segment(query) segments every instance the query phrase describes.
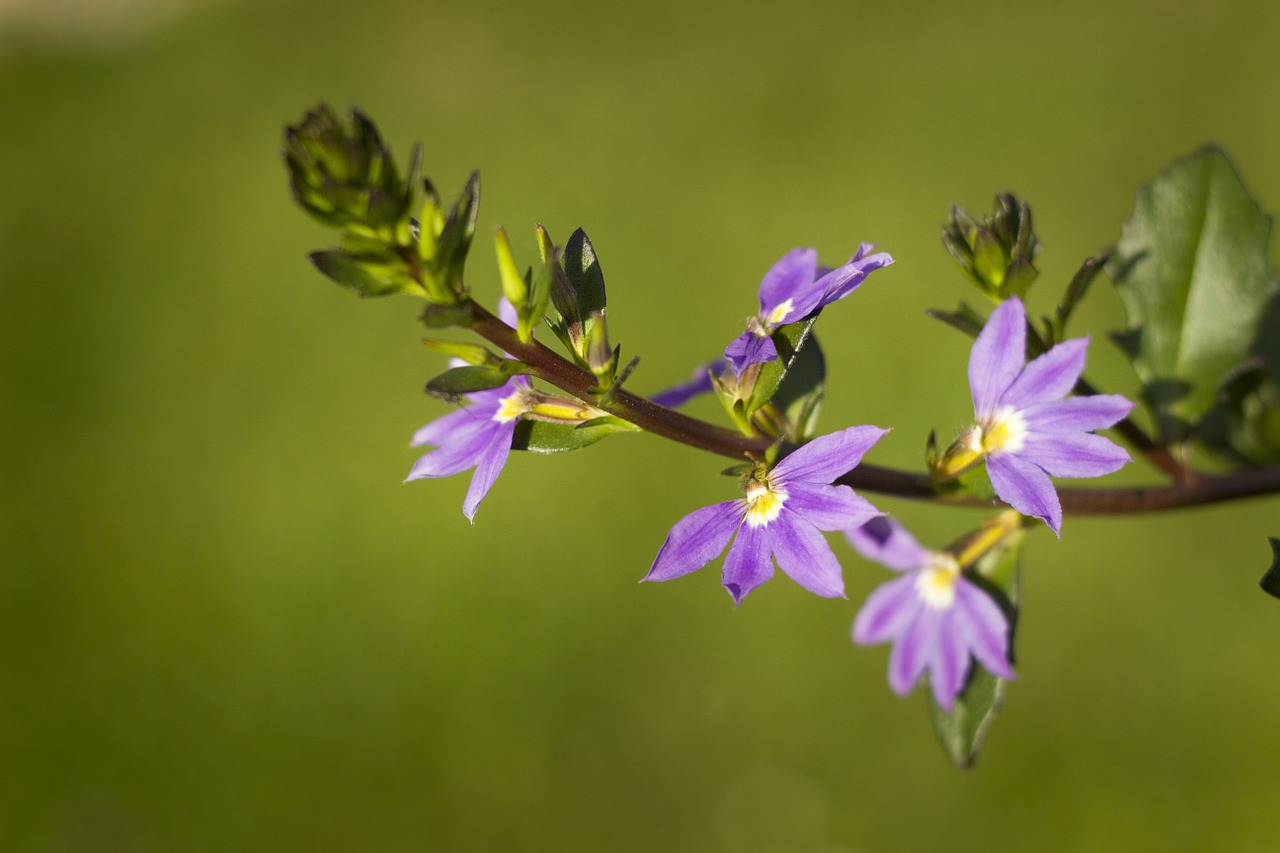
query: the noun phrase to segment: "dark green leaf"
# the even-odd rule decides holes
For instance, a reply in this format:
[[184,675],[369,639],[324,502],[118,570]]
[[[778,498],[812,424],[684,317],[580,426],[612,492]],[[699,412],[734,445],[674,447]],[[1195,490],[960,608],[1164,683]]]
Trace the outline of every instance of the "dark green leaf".
[[1273,550],[1273,563],[1260,581],[1261,588],[1269,594],[1280,599],[1280,539],[1270,537],[1269,541]]
[[623,431],[634,431],[635,427],[618,419],[610,417],[594,419],[577,425],[530,420],[522,420],[516,427],[512,445],[513,449],[544,453],[565,452],[580,449],[595,443],[612,434]]
[[1088,291],[1089,287],[1108,259],[1109,255],[1105,253],[1099,256],[1087,258],[1073,277],[1055,313],[1054,323],[1055,339],[1060,342],[1064,337],[1066,325],[1076,306]]
[[343,250],[327,250],[312,252],[309,257],[315,266],[328,277],[364,297],[376,297],[399,293],[425,295],[423,289],[409,274],[405,265],[396,258],[357,256]]
[[1134,210],[1106,267],[1126,310],[1128,349],[1143,386],[1143,398],[1155,415],[1164,444],[1185,440],[1211,405],[1226,375],[1248,356],[1263,307],[1270,294],[1271,276],[1268,261],[1270,218],[1261,212],[1227,157],[1217,148],[1206,147],[1183,159],[1138,190]]
[[465,394],[497,388],[505,384],[510,378],[507,372],[492,367],[468,365],[450,369],[429,381],[426,386],[427,393],[446,401],[457,402]]
[[[929,712],[938,740],[953,764],[962,769],[970,768],[976,759],[986,734],[1002,705],[1008,681],[989,672],[976,661],[971,659],[971,673],[965,688],[954,700],[952,709],[948,711],[938,705],[928,690]],[[990,594],[1005,613],[1010,625],[1009,649],[1012,661],[1013,635],[1016,628],[1021,534],[1017,534],[1007,546],[992,550],[978,562],[970,578]]]
[[783,415],[787,424],[787,436],[790,441],[801,443],[812,437],[816,430],[825,388],[825,360],[815,334],[810,333],[777,387],[772,402]]
[[925,314],[954,328],[975,339],[985,325],[985,318],[978,312],[966,303],[960,302],[955,312],[950,313],[936,309],[928,309]]
[[[606,312],[606,295],[604,277],[593,247],[585,232],[580,227],[571,236],[562,251],[562,266],[574,294],[577,313],[589,326],[593,314]],[[590,332],[588,327],[583,334]]]
[[773,361],[764,363],[761,367],[749,401],[746,405],[745,414],[749,417],[770,401],[777,391],[784,377],[804,347],[819,314],[815,313],[806,318],[777,328],[771,335],[779,356]]
[[454,293],[461,293],[464,267],[475,228],[480,198],[480,173],[476,170],[470,177],[459,198],[447,216],[438,243],[437,262],[448,286]]

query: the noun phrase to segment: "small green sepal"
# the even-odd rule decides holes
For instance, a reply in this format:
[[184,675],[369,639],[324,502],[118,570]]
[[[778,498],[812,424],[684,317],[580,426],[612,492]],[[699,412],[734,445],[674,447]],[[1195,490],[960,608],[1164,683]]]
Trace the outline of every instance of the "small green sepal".
[[505,370],[484,366],[467,365],[453,368],[428,381],[425,391],[431,396],[453,403],[459,402],[466,394],[498,388],[505,384],[511,377]]
[[473,366],[485,366],[496,369],[503,369],[503,363],[508,360],[496,355],[483,346],[476,344],[428,339],[423,339],[422,343],[425,348],[444,355],[462,360]]
[[1038,274],[1033,262],[1039,245],[1034,231],[1030,206],[1009,193],[996,195],[994,211],[979,219],[963,208],[953,205],[949,221],[943,226],[942,240],[946,249],[971,278],[993,301],[1001,302],[1013,295],[1022,298]]
[[339,284],[352,290],[362,297],[377,297],[400,293],[427,297],[426,291],[411,275],[403,262],[398,257],[388,254],[353,254],[343,249],[313,251],[308,257],[322,273]]

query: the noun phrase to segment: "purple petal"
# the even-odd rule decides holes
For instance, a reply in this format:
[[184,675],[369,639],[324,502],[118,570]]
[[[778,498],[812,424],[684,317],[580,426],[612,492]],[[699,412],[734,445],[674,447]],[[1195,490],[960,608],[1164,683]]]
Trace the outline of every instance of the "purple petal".
[[773,555],[782,571],[807,590],[819,596],[831,598],[845,597],[841,566],[822,533],[812,525],[785,511],[768,526]]
[[727,345],[724,354],[736,376],[740,376],[749,365],[777,360],[776,347],[770,337],[756,334],[747,330]]
[[883,513],[846,485],[833,486],[810,483],[792,483],[785,486],[788,494],[783,511],[793,513],[821,531],[843,531],[859,527]]
[[735,500],[704,507],[684,517],[673,526],[643,581],[662,581],[681,576],[702,567],[722,552],[744,517],[741,503]]
[[490,443],[481,456],[468,488],[463,505],[463,513],[469,521],[474,522],[474,517],[479,505],[501,472],[510,454],[512,440],[517,420],[512,420],[501,424],[490,432]]
[[463,428],[450,435],[445,443],[417,460],[406,478],[406,482],[419,479],[451,476],[475,466],[479,463],[490,446],[494,429],[502,429],[504,425],[491,421],[481,421],[475,428]]
[[900,695],[906,695],[920,678],[936,647],[938,634],[938,620],[937,611],[923,605],[916,613],[916,619],[903,633],[894,644],[889,660],[889,680],[891,688]]
[[919,611],[925,606],[918,596],[916,590],[917,574],[911,573],[894,579],[881,585],[870,595],[857,615],[853,624],[852,633],[853,641],[861,645],[869,645],[893,640],[902,635],[915,619]]
[[844,266],[825,273],[820,277],[818,283],[824,289],[820,304],[825,305],[842,299],[858,287],[870,272],[893,263],[892,257],[887,253],[882,252],[871,255],[866,254],[875,244],[863,243],[850,261]]
[[784,483],[799,482],[828,483],[857,466],[864,455],[888,430],[872,426],[854,426],[816,438],[784,458],[774,469],[775,475]]
[[968,647],[962,642],[954,618],[954,608],[938,612],[939,622],[938,640],[930,665],[930,684],[935,701],[947,711],[951,710],[955,696],[959,693],[964,685],[969,668],[970,655]]
[[518,327],[518,314],[515,308],[505,295],[500,298],[498,305],[498,315],[500,320],[505,324],[514,329]]
[[[812,289],[817,267],[817,250],[810,248],[796,248],[784,255],[764,276],[758,291],[761,317],[766,318],[780,305],[790,299],[793,304],[792,310],[781,322],[789,322],[800,318],[816,307],[821,292]],[[801,311],[802,302],[813,302]]]
[[675,409],[697,396],[711,391],[714,387],[712,376],[725,370],[726,362],[722,359],[718,359],[711,363],[698,367],[689,381],[666,389],[650,396],[651,401],[665,407]]
[[1049,474],[1056,477],[1094,477],[1112,473],[1131,461],[1129,453],[1105,437],[1088,433],[1060,434],[1027,433],[1024,445],[1017,453],[1018,457],[1042,468]]
[[1008,622],[1003,612],[991,598],[977,586],[962,578],[956,585],[956,601],[953,607],[957,627],[961,632],[969,650],[988,671],[1003,678],[1015,678],[1007,658],[1008,634]]
[[461,431],[473,432],[484,427],[491,419],[496,407],[476,407],[472,406],[456,410],[429,423],[416,431],[411,441],[411,446],[416,447],[427,445],[439,446],[456,441],[457,434]]
[[1000,398],[1015,380],[1022,369],[1025,357],[1025,310],[1018,298],[1010,298],[994,310],[972,348],[968,369],[969,382],[976,415],[980,421],[992,412]]
[[885,515],[870,520],[858,528],[845,531],[846,538],[863,557],[899,571],[922,568],[929,562],[930,551],[924,548],[897,522]]
[[1122,420],[1136,405],[1120,395],[1097,395],[1077,397],[1031,405],[1021,411],[1027,431],[1041,433],[1059,433],[1088,432],[1109,427]]
[[740,603],[752,590],[772,577],[774,569],[771,553],[771,538],[768,532],[769,527],[753,527],[747,524],[743,524],[724,562],[722,577],[722,584],[730,593],[736,604]]
[[1028,363],[1021,373],[999,400],[999,405],[1007,405],[1020,410],[1031,404],[1061,399],[1071,392],[1084,369],[1088,339],[1082,338],[1063,342]]
[[997,495],[1020,513],[1042,519],[1059,536],[1062,512],[1056,491],[1046,472],[1034,464],[1020,459],[1012,453],[998,452],[988,457],[987,470]]

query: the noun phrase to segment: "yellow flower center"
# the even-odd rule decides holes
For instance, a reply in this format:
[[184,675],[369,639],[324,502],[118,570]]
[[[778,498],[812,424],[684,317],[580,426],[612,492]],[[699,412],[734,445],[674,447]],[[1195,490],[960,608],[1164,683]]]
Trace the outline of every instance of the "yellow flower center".
[[959,565],[951,554],[937,552],[932,555],[929,566],[920,571],[916,581],[916,590],[921,600],[928,606],[936,610],[947,610],[953,605],[955,598],[955,587],[960,575]]
[[760,527],[766,525],[778,517],[786,500],[787,493],[769,480],[768,474],[753,474],[746,487],[745,494],[746,513],[745,520],[751,527]]
[[994,412],[986,421],[975,428],[972,440],[975,452],[988,453],[998,450],[1015,453],[1023,448],[1027,431],[1025,420],[1020,412],[1006,406]]
[[499,405],[491,419],[497,422],[506,423],[516,419],[526,412],[528,407],[524,388],[519,388],[500,401]]
[[766,317],[762,318],[766,327],[772,327],[780,325],[793,309],[793,303],[791,299],[787,299],[782,303],[775,307]]

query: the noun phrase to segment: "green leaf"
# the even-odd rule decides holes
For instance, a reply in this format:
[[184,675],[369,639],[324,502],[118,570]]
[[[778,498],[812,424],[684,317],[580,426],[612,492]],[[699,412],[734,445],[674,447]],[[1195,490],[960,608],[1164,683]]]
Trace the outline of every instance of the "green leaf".
[[1270,287],[1268,244],[1271,222],[1250,196],[1224,152],[1208,146],[1179,161],[1138,191],[1134,210],[1106,267],[1127,313],[1127,328],[1122,340],[1143,383],[1143,397],[1158,422],[1163,444],[1185,441],[1214,402],[1218,389],[1229,372],[1247,357]]
[[438,241],[436,262],[448,288],[455,294],[463,294],[463,271],[476,225],[480,196],[480,173],[476,170],[471,175],[459,198],[448,214]]
[[825,390],[825,359],[815,334],[810,333],[783,376],[772,399],[773,405],[782,413],[786,423],[788,439],[800,444],[812,437],[816,430]]
[[1273,550],[1273,563],[1260,581],[1260,585],[1263,590],[1274,597],[1280,598],[1280,539],[1269,537],[1269,541]]
[[[939,742],[950,759],[958,768],[967,769],[975,762],[986,734],[1002,706],[1008,681],[992,674],[971,658],[971,672],[967,684],[954,701],[950,712],[937,704],[931,691],[927,691],[930,717]],[[989,593],[1005,613],[1010,625],[1010,657],[1012,661],[1013,636],[1017,618],[1018,582],[1022,534],[1018,533],[1007,545],[988,552],[976,565],[970,579]]]
[[595,443],[612,434],[625,431],[635,431],[635,426],[614,417],[601,417],[579,424],[555,423],[526,419],[519,422],[516,427],[512,445],[513,449],[544,453],[553,453],[577,450]]
[[777,328],[771,336],[777,350],[778,356],[775,360],[764,363],[760,368],[758,376],[745,410],[745,414],[748,418],[770,401],[774,396],[786,375],[809,339],[811,330],[819,315],[815,313],[806,318]]
[[925,314],[950,326],[973,338],[978,336],[985,324],[986,318],[965,302],[960,302],[955,312],[947,312],[937,309],[928,309]]
[[562,266],[574,293],[577,313],[585,321],[584,335],[589,334],[593,315],[605,313],[607,304],[604,277],[592,244],[583,229],[579,228],[571,236],[562,251]]
[[1054,333],[1052,341],[1059,342],[1064,339],[1066,325],[1076,306],[1085,295],[1097,274],[1102,270],[1109,256],[1106,252],[1099,256],[1087,258],[1071,280],[1061,302],[1056,310],[1052,328]]
[[344,250],[336,249],[312,252],[309,256],[314,265],[326,276],[363,297],[377,297],[400,293],[422,296],[426,294],[422,288],[409,274],[403,263],[393,256],[377,255],[356,255]]
[[429,381],[426,386],[427,393],[435,397],[451,402],[458,402],[464,394],[498,388],[505,384],[511,377],[503,370],[485,366],[468,365],[450,369]]

